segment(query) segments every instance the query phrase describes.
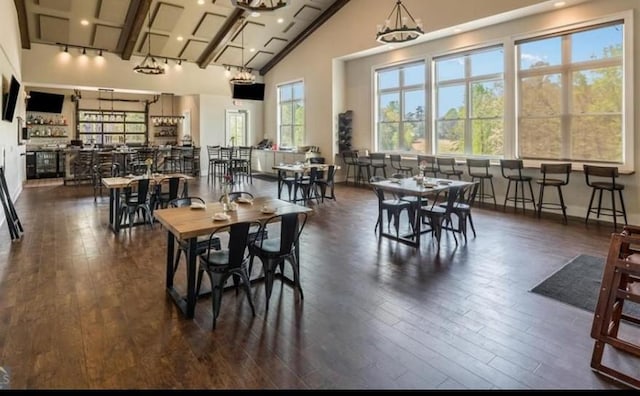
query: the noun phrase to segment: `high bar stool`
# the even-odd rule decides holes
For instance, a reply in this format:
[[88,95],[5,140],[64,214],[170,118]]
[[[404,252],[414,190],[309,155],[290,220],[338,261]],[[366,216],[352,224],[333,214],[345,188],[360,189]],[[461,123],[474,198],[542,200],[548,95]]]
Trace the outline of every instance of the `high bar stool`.
[[[625,186],[615,181],[619,175],[617,167],[599,166],[583,165],[584,172],[587,186],[593,188],[587,213],[584,224],[588,223],[589,215],[594,212],[599,219],[601,212],[605,216],[613,216],[614,230],[617,229],[617,214],[623,215],[625,225],[627,225],[627,219],[622,192]],[[612,208],[602,208],[602,194],[604,190],[611,192]],[[618,191],[621,209],[616,209],[615,196],[615,191]],[[593,200],[597,190],[599,194],[597,209],[593,207]],[[606,178],[610,178],[610,182],[602,181],[594,181],[589,177]]]
[[[479,191],[477,197],[478,200],[483,202],[489,199],[493,199],[494,203],[494,209],[497,209],[497,203],[495,197],[495,193],[494,186],[492,181],[493,175],[489,173],[490,161],[489,159],[466,159],[469,174],[472,182],[479,181]],[[491,189],[491,193],[485,192],[485,181],[489,181]]]
[[[570,163],[550,164],[542,163],[540,170],[542,174],[542,179],[537,179],[536,182],[539,186],[539,194],[537,215],[539,219],[543,208],[554,210],[562,210],[563,216],[563,223],[567,224],[566,206],[564,201],[561,187],[568,184],[572,166]],[[556,187],[558,192],[559,199],[559,203],[553,202],[543,202],[544,190],[546,186]],[[564,175],[564,177],[556,178],[549,178],[548,175]]]
[[460,180],[463,173],[463,171],[455,168],[456,164],[454,158],[450,157],[437,157],[438,173],[444,174],[448,179],[453,179],[451,178],[456,177]]
[[[507,201],[511,201],[514,202],[514,208],[517,210],[518,203],[522,203],[523,213],[525,212],[526,203],[532,203],[535,212],[536,206],[533,191],[531,183],[532,177],[522,175],[523,163],[521,159],[510,160],[500,159],[502,177],[508,180],[507,189],[503,206],[503,210],[506,210]],[[531,198],[525,198],[524,185],[525,181],[528,184]],[[509,197],[509,192],[513,181],[515,184],[515,194],[511,197]],[[522,192],[520,198],[518,195],[518,186],[520,186]]]

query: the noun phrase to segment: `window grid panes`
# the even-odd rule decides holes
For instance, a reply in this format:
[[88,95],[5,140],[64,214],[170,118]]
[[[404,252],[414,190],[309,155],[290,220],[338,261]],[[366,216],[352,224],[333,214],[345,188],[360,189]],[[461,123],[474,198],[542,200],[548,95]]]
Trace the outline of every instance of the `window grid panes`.
[[278,140],[280,147],[295,147],[304,145],[305,137],[304,118],[305,120],[304,103],[304,83],[301,81],[291,83],[278,86],[278,129],[279,133]]
[[376,114],[376,150],[382,152],[414,152],[421,153],[426,150],[425,129],[425,63],[421,61],[379,70],[375,72],[376,84],[376,101],[377,105]]
[[518,83],[518,146],[519,156],[526,159],[533,159],[623,163],[623,143],[624,139],[623,122],[623,39],[624,23],[617,22],[604,26],[598,26],[555,36],[528,40],[515,46],[519,58]]
[[147,131],[146,112],[124,111],[78,110],[78,137],[84,144],[117,145],[125,144],[132,145],[143,145],[147,140]]
[[435,118],[434,122],[435,140],[435,150],[436,154],[493,157],[502,157],[504,152],[504,55],[502,47],[490,47],[435,59],[433,67],[436,71],[435,92]]

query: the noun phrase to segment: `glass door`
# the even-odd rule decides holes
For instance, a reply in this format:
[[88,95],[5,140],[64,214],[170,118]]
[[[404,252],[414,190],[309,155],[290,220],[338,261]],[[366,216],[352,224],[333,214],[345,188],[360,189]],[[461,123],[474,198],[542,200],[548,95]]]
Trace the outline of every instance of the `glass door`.
[[226,110],[226,141],[229,146],[247,146],[247,130],[248,110]]

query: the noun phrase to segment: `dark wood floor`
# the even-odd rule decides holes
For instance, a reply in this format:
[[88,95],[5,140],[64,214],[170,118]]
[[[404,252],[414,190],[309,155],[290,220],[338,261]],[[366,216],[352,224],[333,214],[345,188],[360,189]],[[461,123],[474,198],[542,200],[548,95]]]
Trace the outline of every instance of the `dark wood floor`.
[[[254,319],[242,293],[226,292],[215,332],[211,330],[211,300],[199,299],[194,320],[185,320],[164,292],[166,232],[157,223],[153,229],[140,227],[115,235],[107,229],[107,195],[94,203],[90,186],[47,186],[25,189],[15,205],[26,230],[23,240],[11,244],[6,225],[0,231],[0,365],[9,371],[11,388],[348,388],[593,389],[623,388],[590,370],[592,313],[531,293],[530,289],[578,254],[606,256],[611,228],[607,225],[585,225],[577,219],[564,226],[556,216],[541,220],[519,213],[473,209],[478,237],[456,247],[452,238],[444,238],[439,256],[430,235],[424,235],[421,252],[385,239],[379,241],[374,234],[376,203],[371,189],[337,186],[338,201],[317,205],[302,238],[301,276],[305,297],[301,302],[290,286],[276,283],[267,314],[264,308],[264,287],[258,283],[253,289],[258,314]],[[259,195],[275,195],[275,183],[258,179],[247,189]],[[203,180],[190,191],[211,201],[220,194]],[[638,373],[638,361],[609,352],[607,358]],[[184,264],[176,282],[184,284]]]

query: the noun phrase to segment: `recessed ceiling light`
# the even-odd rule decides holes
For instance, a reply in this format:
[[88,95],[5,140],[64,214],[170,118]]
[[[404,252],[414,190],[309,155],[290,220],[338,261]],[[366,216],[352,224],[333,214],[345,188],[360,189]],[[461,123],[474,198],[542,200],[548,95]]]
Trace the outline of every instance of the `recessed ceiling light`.
[[85,19],[83,19],[80,21],[81,25],[86,26],[90,25],[89,24],[89,21]]
[[280,24],[284,22],[284,19],[282,18],[278,18],[277,20],[277,24],[278,23]]
[[555,8],[556,7],[561,7],[565,5],[567,3],[563,1],[558,1],[560,2],[557,2],[553,4]]
[[198,0],[197,3],[199,5],[203,5],[205,2],[205,0]]
[[255,48],[250,48],[250,52],[255,52]]
[[176,39],[178,40],[176,41],[183,41],[184,38],[182,36],[178,36]]
[[260,13],[255,11],[250,14],[252,18],[253,17],[259,17],[260,15]]

